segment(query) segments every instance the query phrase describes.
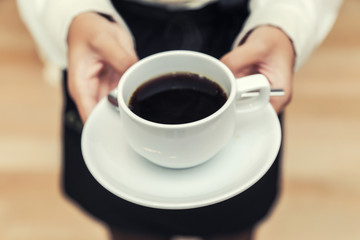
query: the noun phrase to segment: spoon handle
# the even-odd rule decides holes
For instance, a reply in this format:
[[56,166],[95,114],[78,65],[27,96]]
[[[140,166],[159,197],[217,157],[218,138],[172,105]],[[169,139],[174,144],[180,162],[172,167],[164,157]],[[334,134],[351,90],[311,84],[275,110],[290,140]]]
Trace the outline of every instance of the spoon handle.
[[[284,90],[282,89],[271,89],[270,94],[271,97],[278,96],[284,96],[285,94]],[[253,92],[247,92],[242,94],[241,96],[244,97],[255,97],[259,95],[259,92],[255,91]]]
[[107,97],[108,100],[114,107],[118,108],[117,92],[117,89],[113,89],[115,90],[110,91]]

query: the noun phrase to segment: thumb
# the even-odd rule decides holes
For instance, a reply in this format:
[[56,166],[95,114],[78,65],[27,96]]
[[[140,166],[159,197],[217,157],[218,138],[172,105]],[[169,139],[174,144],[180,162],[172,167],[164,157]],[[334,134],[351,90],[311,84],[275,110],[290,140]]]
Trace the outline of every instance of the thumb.
[[242,45],[231,51],[225,55],[220,59],[233,73],[236,77],[241,77],[253,74],[258,73],[258,71],[259,57],[249,48],[244,45]]
[[135,50],[133,50],[132,44],[129,46],[125,46],[116,38],[112,36],[108,36],[105,40],[105,38],[98,41],[93,45],[95,49],[105,63],[109,65],[116,71],[122,74],[132,65],[138,60],[136,55]]

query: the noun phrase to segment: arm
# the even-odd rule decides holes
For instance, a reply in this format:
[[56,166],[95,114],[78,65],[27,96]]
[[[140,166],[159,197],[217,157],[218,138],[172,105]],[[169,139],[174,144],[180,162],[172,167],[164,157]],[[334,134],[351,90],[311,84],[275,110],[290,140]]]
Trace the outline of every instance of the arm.
[[291,100],[292,94],[292,82],[294,71],[300,67],[309,56],[314,49],[322,42],[331,28],[337,16],[342,0],[252,0],[250,4],[250,15],[245,24],[244,28],[235,41],[233,50],[227,54],[221,59],[233,72],[238,77],[249,74],[260,73],[264,74],[269,80],[272,88],[281,88],[285,90],[286,95],[282,97],[275,97],[270,100],[274,108],[278,113],[282,112]]

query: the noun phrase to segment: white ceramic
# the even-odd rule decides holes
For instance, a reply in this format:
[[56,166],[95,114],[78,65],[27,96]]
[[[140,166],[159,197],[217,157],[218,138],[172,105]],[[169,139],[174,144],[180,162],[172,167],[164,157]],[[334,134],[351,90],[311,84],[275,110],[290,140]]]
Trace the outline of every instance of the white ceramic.
[[[220,61],[210,56],[201,53],[189,51],[171,51],[156,54],[141,60],[126,71],[120,80],[118,88],[118,101],[121,116],[120,120],[123,126],[123,135],[131,147],[140,155],[161,166],[172,168],[184,168],[196,166],[208,160],[221,150],[233,137],[236,115],[244,112],[255,111],[267,105],[269,101],[270,87],[267,78],[260,74],[249,76],[236,80],[231,71]],[[228,96],[226,103],[215,113],[201,120],[184,124],[159,124],[141,118],[132,112],[127,106],[132,93],[143,83],[157,76],[175,72],[189,72],[204,75],[213,80],[223,87]],[[252,98],[241,98],[242,93],[250,91],[260,91],[259,96]]]
[[267,171],[273,163],[279,149],[281,138],[281,130],[277,116],[270,104],[261,110],[243,114],[237,119],[237,127],[231,140],[216,156],[203,164],[192,168],[180,169],[173,169],[161,167],[141,157],[130,148],[124,139],[123,130],[119,120],[120,116],[107,101],[103,100],[97,106],[91,114],[85,124],[82,137],[82,151],[87,167],[98,182],[115,195],[131,202],[148,207],[164,209],[186,209],[210,205],[230,198],[244,191],[258,181]]

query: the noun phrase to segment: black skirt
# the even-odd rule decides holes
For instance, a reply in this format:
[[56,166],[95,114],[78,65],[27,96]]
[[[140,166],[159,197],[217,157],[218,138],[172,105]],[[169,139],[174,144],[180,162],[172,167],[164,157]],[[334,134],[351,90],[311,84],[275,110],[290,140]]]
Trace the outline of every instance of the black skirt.
[[[63,167],[62,184],[63,190],[67,197],[89,214],[108,225],[121,231],[147,234],[164,235],[191,235],[202,236],[238,233],[253,227],[269,213],[275,201],[279,190],[280,162],[280,153],[268,172],[254,185],[241,194],[222,202],[208,206],[193,209],[181,210],[171,210],[155,209],[142,206],[129,202],[114,195],[101,186],[91,175],[84,162],[81,151],[81,137],[82,125],[74,103],[69,96],[66,84],[66,71],[64,71],[64,82],[63,143]],[[115,7],[124,18],[131,30],[136,40],[136,50],[140,58],[162,51],[180,49],[203,52],[218,58],[230,51],[233,42],[248,14],[247,1],[238,1],[235,5],[225,0],[197,10],[171,12],[160,8],[144,6],[124,1],[113,1]]]

